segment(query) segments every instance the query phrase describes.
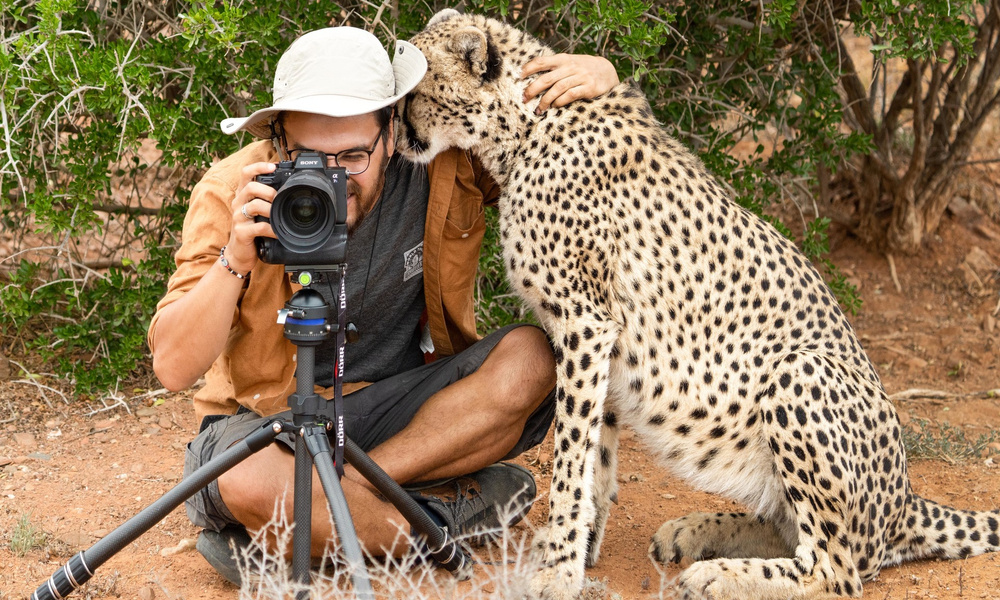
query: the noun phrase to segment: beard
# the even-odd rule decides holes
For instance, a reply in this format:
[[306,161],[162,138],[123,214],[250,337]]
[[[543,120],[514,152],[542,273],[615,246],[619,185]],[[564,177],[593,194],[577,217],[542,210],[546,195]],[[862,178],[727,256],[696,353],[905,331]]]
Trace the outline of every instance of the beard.
[[385,186],[385,173],[389,159],[389,155],[383,155],[380,163],[378,166],[378,174],[371,189],[366,193],[358,183],[348,177],[347,189],[348,195],[355,195],[356,216],[353,222],[348,222],[348,234],[352,233],[358,228],[380,199]]

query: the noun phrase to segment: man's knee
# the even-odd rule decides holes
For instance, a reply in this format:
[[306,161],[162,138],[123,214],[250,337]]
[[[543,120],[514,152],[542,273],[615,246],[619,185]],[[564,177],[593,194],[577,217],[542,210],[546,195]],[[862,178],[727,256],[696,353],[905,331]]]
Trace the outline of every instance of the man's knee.
[[257,529],[275,516],[276,503],[280,501],[283,495],[290,497],[292,493],[290,476],[294,467],[294,457],[289,450],[280,444],[271,444],[221,475],[218,480],[219,494],[226,507],[237,520],[252,529]]
[[555,362],[551,347],[544,332],[536,327],[525,326],[515,328],[506,334],[496,345],[484,365],[492,372],[498,384],[505,392],[511,400],[523,399],[526,409],[533,410],[555,385]]

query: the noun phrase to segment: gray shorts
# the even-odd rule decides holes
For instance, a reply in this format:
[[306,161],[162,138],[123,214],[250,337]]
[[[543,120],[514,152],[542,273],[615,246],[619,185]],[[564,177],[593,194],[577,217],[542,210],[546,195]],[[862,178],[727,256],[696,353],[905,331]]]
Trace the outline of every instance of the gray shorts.
[[[476,371],[499,341],[509,332],[520,325],[514,324],[496,331],[459,354],[444,358],[372,384],[344,397],[345,434],[366,451],[373,449],[405,428],[422,405],[438,391]],[[243,409],[236,414],[229,416],[209,416],[204,419],[199,433],[187,446],[184,470],[185,477],[268,421],[277,418],[291,419],[289,410],[266,418]],[[186,501],[186,510],[190,520],[197,526],[217,531],[229,524],[238,523],[222,500],[216,479]],[[512,458],[537,445],[544,439],[554,415],[554,391],[529,418],[519,441],[505,458]],[[294,452],[295,447],[294,434],[287,432],[279,435],[277,440]]]

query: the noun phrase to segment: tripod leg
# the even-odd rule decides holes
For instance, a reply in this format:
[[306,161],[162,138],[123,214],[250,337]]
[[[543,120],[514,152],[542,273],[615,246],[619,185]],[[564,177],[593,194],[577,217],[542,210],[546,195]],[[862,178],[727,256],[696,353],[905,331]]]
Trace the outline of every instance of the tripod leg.
[[254,453],[270,444],[282,430],[281,422],[275,421],[261,427],[195,471],[149,506],[109,533],[90,548],[75,555],[33,593],[32,600],[58,600],[79,588],[93,576],[95,570],[110,558],[159,522],[178,506],[221,475]]
[[304,435],[298,435],[296,439],[293,521],[295,525],[293,533],[292,577],[303,586],[296,596],[297,600],[305,600],[308,596],[308,587],[310,583],[311,547],[311,527],[312,505],[311,501],[312,487],[312,461],[307,451]]
[[356,596],[361,599],[375,599],[369,578],[363,555],[339,478],[336,472],[331,456],[331,448],[325,430],[319,427],[307,428],[305,434],[299,438],[306,445],[316,467],[319,478],[329,505],[345,557],[349,566]]
[[447,531],[438,526],[409,494],[395,481],[350,438],[345,438],[345,459],[399,510],[401,515],[421,534],[427,538],[427,546],[433,560],[454,574],[460,581],[471,578],[472,565],[469,557],[466,553]]

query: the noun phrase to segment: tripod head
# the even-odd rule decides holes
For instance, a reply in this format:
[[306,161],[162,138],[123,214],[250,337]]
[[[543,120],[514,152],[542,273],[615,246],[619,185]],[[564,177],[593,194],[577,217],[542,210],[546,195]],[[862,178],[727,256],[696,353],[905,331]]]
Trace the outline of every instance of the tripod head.
[[[346,295],[344,289],[344,276],[345,266],[341,265],[340,270],[298,271],[292,272],[292,279],[303,287],[292,296],[279,313],[278,324],[284,324],[284,336],[297,346],[310,345],[319,345],[325,341],[329,335],[337,333],[340,329],[340,323],[327,324],[330,310],[323,296],[310,286],[327,280],[335,276],[340,283],[339,310],[346,311]],[[350,344],[361,338],[353,323],[347,323],[345,333],[345,341]],[[331,289],[336,288],[336,283],[331,281]]]
[[[343,431],[342,379],[344,371],[344,346],[345,342],[346,294],[345,282],[346,264],[341,264],[337,270],[325,268],[315,271],[304,269],[289,270],[293,280],[302,285],[302,289],[294,293],[279,312],[278,323],[284,326],[284,336],[298,348],[296,370],[296,391],[287,398],[295,426],[320,425],[332,430],[336,426],[335,466],[339,475],[343,477]],[[337,362],[334,404],[334,422],[323,424],[322,414],[326,413],[327,400],[314,392],[316,348],[326,340],[332,332],[337,334]],[[328,323],[330,308],[322,294],[309,286],[335,276],[339,293],[338,322]]]
[[[329,306],[321,294],[309,286],[332,275],[337,276],[343,286],[343,265],[339,271],[321,271],[314,274],[310,271],[297,271],[292,274],[292,279],[303,286],[285,304],[284,308],[279,311],[278,323],[284,325],[284,336],[297,346],[317,346],[327,339],[330,333],[337,331],[339,324],[332,325],[328,324]],[[345,303],[345,297],[341,293],[341,304]]]
[[327,321],[329,314],[329,306],[319,292],[310,288],[304,288],[294,294],[279,314],[279,323],[284,324],[284,336],[297,346],[317,346],[327,339],[333,328]]

